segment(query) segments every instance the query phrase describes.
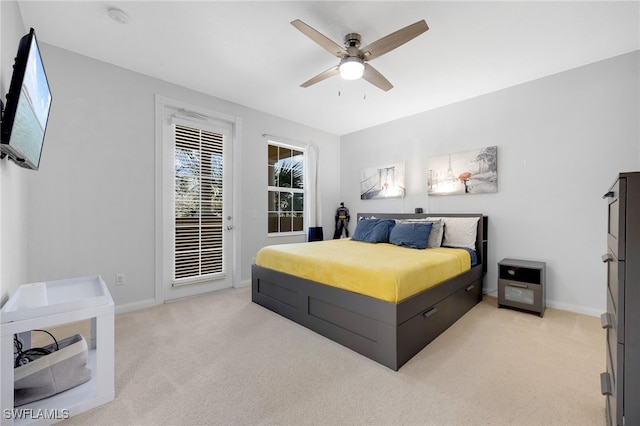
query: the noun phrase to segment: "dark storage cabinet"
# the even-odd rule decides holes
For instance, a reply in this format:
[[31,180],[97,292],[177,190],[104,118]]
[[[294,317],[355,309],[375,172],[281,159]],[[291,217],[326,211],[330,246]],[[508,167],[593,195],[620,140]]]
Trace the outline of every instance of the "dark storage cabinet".
[[601,374],[601,389],[606,398],[607,424],[612,425],[640,425],[640,320],[640,172],[618,174],[614,183],[604,197],[608,201],[607,250],[602,259],[607,265],[607,312],[601,315],[602,327],[606,329],[606,372]]
[[498,263],[499,270],[498,289],[498,307],[509,307],[536,313],[543,317],[545,308],[545,284],[546,266],[544,262],[512,259],[504,259]]

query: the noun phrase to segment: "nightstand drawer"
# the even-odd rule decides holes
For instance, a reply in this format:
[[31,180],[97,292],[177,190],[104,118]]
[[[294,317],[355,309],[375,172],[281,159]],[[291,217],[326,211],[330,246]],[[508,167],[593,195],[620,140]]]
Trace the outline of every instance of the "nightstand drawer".
[[511,280],[499,279],[498,282],[498,303],[501,305],[507,305],[509,306],[532,311],[540,312],[542,308],[542,286],[538,284],[526,283]]

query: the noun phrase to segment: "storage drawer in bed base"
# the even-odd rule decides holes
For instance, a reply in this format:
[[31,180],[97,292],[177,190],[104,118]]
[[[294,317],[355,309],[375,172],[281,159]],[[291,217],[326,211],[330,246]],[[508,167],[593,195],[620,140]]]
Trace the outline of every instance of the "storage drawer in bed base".
[[394,304],[300,278],[287,274],[253,265],[252,274],[252,301],[261,305],[394,370],[398,369],[482,299],[482,275],[479,267],[399,303]]
[[459,319],[463,315],[482,299],[482,289],[480,285],[471,283],[418,314],[398,327],[398,338],[399,352],[405,354],[406,359],[401,360],[402,364],[407,361]]

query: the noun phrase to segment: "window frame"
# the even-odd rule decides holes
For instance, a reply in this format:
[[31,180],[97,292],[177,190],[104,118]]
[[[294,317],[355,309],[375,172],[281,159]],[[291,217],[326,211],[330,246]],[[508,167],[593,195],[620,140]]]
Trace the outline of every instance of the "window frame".
[[[269,181],[267,179],[267,236],[270,238],[278,237],[297,236],[305,236],[308,226],[308,203],[309,199],[308,194],[308,156],[307,147],[302,144],[298,144],[292,141],[285,142],[269,137],[267,140],[267,169],[269,173],[269,150],[270,146],[274,146],[280,148],[290,149],[294,151],[301,152],[302,156],[303,172],[303,188],[286,187],[269,185]],[[269,232],[269,216],[273,211],[269,209],[269,202],[270,192],[286,192],[291,193],[293,198],[297,194],[302,194],[303,200],[302,221],[303,219],[302,229],[294,231],[287,231]]]

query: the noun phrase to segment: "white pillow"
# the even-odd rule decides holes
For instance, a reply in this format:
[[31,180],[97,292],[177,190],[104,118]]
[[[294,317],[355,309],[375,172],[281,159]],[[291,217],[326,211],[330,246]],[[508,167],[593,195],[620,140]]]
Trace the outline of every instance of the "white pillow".
[[475,250],[476,248],[477,224],[480,217],[443,217],[445,226],[444,233],[444,239],[441,245],[453,247],[463,247]]

